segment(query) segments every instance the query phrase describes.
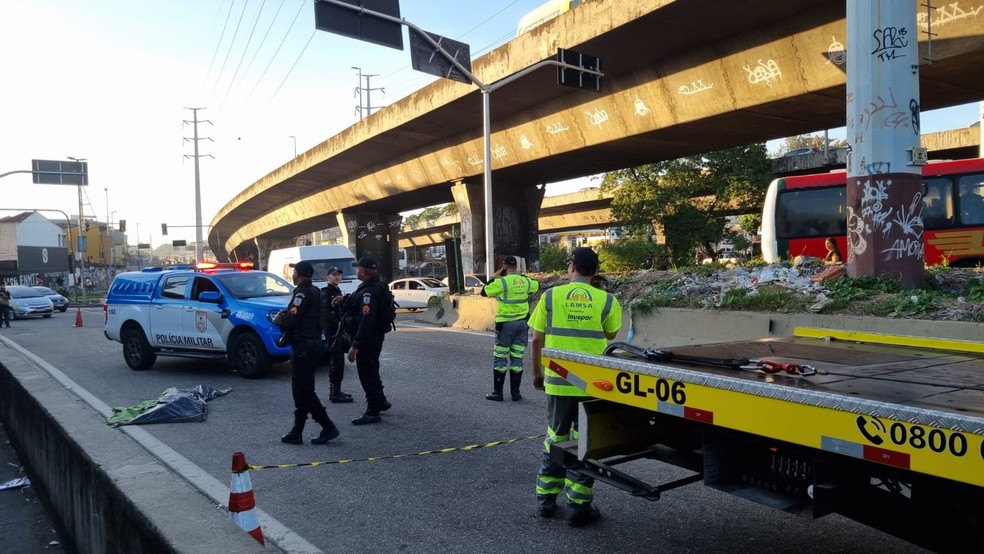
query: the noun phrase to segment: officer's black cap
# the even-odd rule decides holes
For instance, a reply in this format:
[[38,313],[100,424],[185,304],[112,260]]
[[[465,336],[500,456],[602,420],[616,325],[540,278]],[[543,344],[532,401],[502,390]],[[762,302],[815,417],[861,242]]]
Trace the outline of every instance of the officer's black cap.
[[574,266],[578,273],[584,276],[592,276],[596,274],[599,267],[599,259],[597,254],[591,248],[585,247],[579,247],[574,250],[569,260]]
[[295,270],[300,276],[307,277],[313,277],[314,271],[313,265],[309,262],[305,261],[301,261],[293,264],[288,265]]
[[515,256],[510,256],[503,257],[503,264],[507,266],[514,267],[518,265],[518,262]]
[[358,262],[358,266],[367,269],[377,269],[377,264],[374,258],[369,256],[361,258]]
[[326,275],[341,274],[344,272],[339,268],[337,267],[331,267],[327,270]]

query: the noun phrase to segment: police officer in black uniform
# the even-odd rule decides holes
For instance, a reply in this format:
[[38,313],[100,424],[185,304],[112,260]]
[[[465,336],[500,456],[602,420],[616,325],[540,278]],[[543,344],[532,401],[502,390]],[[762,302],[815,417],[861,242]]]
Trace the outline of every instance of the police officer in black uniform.
[[312,284],[313,266],[308,262],[302,261],[289,266],[293,268],[292,280],[296,287],[287,310],[279,312],[274,321],[283,331],[282,342],[291,345],[292,393],[295,406],[293,428],[280,439],[284,443],[303,444],[302,432],[308,415],[322,426],[319,436],[310,441],[314,444],[325,444],[339,435],[339,430],[328,416],[325,408],[315,392],[315,372],[321,345],[320,307],[320,290]]
[[356,363],[359,377],[367,399],[367,410],[358,418],[351,421],[355,426],[376,423],[381,421],[380,413],[387,410],[391,407],[383,392],[383,386],[379,373],[379,361],[384,335],[379,318],[381,302],[387,297],[384,290],[386,286],[379,278],[377,265],[373,257],[363,257],[358,261],[357,276],[362,283],[355,292],[335,301],[343,304],[342,328],[351,339],[351,346],[348,352],[348,360]]
[[330,388],[329,400],[333,403],[353,403],[353,397],[349,394],[342,392],[341,387],[344,375],[345,356],[350,346],[343,333],[340,333],[341,307],[332,305],[334,298],[344,296],[338,285],[343,273],[339,267],[330,267],[326,274],[327,285],[322,289],[321,299],[322,311],[322,328],[329,343],[328,355],[330,364],[329,372]]

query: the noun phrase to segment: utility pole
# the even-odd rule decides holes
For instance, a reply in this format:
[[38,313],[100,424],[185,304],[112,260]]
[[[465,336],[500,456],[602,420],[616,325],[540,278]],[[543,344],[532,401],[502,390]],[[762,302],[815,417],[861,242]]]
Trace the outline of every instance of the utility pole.
[[[85,241],[82,239],[83,227],[83,205],[82,182],[78,183],[78,202],[79,206],[78,225],[78,231],[79,231],[77,243],[75,246],[75,252],[82,254],[79,256],[80,266],[81,303],[86,303],[86,288],[85,283],[86,279],[85,272],[85,256],[86,252],[83,252],[82,246]],[[87,160],[69,156],[67,158],[80,164]]]
[[[184,141],[193,141],[194,155],[184,155],[185,158],[193,158],[195,170],[195,195],[196,217],[196,263],[202,262],[202,245],[203,241],[202,224],[201,199],[200,174],[199,158],[204,156],[199,154],[199,146],[198,144],[200,140],[213,140],[209,137],[204,137],[200,138],[198,134],[198,123],[204,123],[213,124],[207,120],[200,121],[197,116],[197,112],[206,108],[189,108],[185,107],[193,112],[193,121],[183,120],[184,124],[193,124],[193,137],[189,139],[185,136]],[[214,158],[214,156],[208,155],[206,156]]]
[[[377,74],[363,74],[360,67],[350,67],[358,71],[358,84],[355,90],[355,94],[359,97],[359,102],[355,110],[361,121],[363,118],[363,110],[365,110],[365,116],[371,115],[372,110],[378,110],[384,106],[372,106],[371,99],[371,92],[375,90],[382,91],[385,95],[385,89],[381,87],[373,89],[370,85],[370,78],[380,76]],[[366,103],[363,107],[362,103],[362,94],[364,90]],[[362,86],[362,79],[365,78],[365,87]]]

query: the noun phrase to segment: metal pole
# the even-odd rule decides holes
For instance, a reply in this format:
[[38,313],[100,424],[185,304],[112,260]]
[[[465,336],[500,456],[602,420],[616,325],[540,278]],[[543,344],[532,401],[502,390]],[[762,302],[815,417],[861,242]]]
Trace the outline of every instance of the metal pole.
[[202,227],[201,196],[199,158],[197,109],[193,109],[194,119],[194,135],[195,185],[196,219],[196,263],[203,262],[202,253],[202,244],[203,240]]
[[85,268],[85,252],[80,251],[83,242],[82,237],[83,198],[82,191],[82,187],[81,183],[77,186],[78,190],[78,200],[79,206],[78,227],[79,233],[76,248],[75,247],[76,252],[80,253],[80,275],[82,298],[82,304],[86,303]]
[[486,259],[486,278],[490,279],[493,272],[494,258],[493,218],[492,197],[491,155],[490,140],[491,129],[490,114],[490,91],[482,88],[483,108],[483,145],[484,179],[484,204]]
[[[104,190],[106,202],[106,212],[107,216],[106,223],[106,234],[109,239],[110,245],[110,250],[112,250],[112,243],[111,226],[108,195],[108,188],[104,187]],[[101,249],[102,252],[105,253],[105,244]],[[109,258],[112,260],[112,252],[110,252],[111,256]],[[112,261],[109,266],[112,267]]]

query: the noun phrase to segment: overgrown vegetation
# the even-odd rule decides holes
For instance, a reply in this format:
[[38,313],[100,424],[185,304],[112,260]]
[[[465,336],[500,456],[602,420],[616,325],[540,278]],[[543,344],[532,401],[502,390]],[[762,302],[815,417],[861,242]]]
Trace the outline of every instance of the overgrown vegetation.
[[643,269],[649,269],[654,267],[663,254],[664,248],[656,243],[644,240],[632,239],[604,245],[597,249],[602,273],[622,272]]
[[673,267],[682,267],[691,264],[697,248],[709,253],[725,233],[726,215],[743,212],[752,213],[760,211],[767,185],[772,178],[771,165],[764,145],[756,144],[606,173],[600,189],[613,192],[612,214],[633,236],[649,236],[655,228],[662,229]]
[[539,251],[540,271],[545,272],[553,272],[566,270],[566,264],[564,263],[569,254],[566,249],[558,245],[550,244],[540,246]]

